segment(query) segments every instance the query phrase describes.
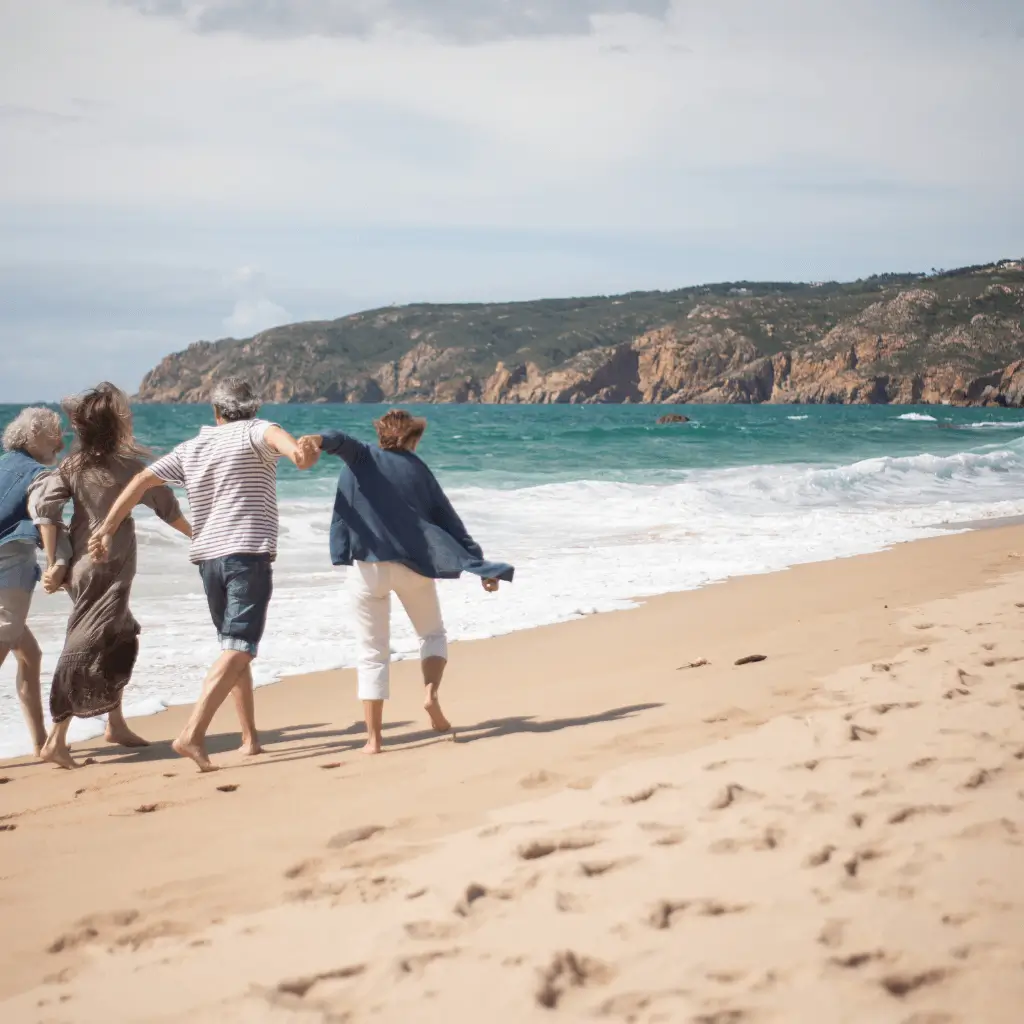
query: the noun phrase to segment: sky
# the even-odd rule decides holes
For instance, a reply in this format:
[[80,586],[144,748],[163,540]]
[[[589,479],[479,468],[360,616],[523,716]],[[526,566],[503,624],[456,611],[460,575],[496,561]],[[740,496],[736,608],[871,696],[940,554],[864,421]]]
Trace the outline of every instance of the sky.
[[677,287],[709,281],[850,279],[888,270],[929,270],[1024,255],[1024,121],[1019,102],[1020,67],[1024,67],[1024,2],[1014,0],[325,0],[0,0],[0,402],[53,400],[107,378],[132,391],[161,357],[200,339],[247,336],[280,323],[337,317],[363,308],[416,301],[509,300]]

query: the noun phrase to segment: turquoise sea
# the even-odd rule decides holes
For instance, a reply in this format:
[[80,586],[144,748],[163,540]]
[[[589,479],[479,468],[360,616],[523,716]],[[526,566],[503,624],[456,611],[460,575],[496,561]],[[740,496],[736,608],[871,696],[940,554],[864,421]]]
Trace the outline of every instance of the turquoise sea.
[[[803,562],[858,554],[981,519],[1024,514],[1024,410],[831,406],[427,406],[417,410],[430,421],[421,451],[488,554],[517,564],[516,583],[489,597],[468,580],[443,585],[442,599],[453,638],[480,637],[628,606],[634,599]],[[308,669],[352,664],[353,647],[343,575],[328,564],[326,535],[337,462],[325,457],[314,470],[301,474],[286,463],[279,472],[282,534],[270,623],[256,671],[260,683]],[[127,698],[129,710],[142,714],[194,697],[216,648],[197,574],[188,562],[186,544],[145,513],[139,513],[140,563],[132,607],[144,628],[139,665]],[[262,413],[297,434],[335,427],[371,440],[372,422],[384,406],[267,406]],[[137,436],[158,455],[211,421],[208,408],[197,406],[139,406],[135,412]],[[38,592],[31,624],[43,643],[48,668],[56,661],[68,608],[65,595],[48,598]],[[26,746],[14,697],[13,665],[0,668],[0,756]],[[400,658],[414,653],[414,640],[400,612],[392,646]],[[683,412],[691,423],[659,426],[654,421],[665,412]],[[18,409],[0,405],[0,428]],[[79,723],[79,736],[97,728],[95,723]]]

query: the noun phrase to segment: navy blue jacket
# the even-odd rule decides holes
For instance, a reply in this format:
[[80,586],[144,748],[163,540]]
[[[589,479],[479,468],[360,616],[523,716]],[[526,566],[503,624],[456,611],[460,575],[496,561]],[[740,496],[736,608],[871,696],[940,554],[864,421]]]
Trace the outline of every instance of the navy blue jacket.
[[0,456],[0,545],[12,541],[30,541],[34,544],[39,544],[39,534],[28,511],[28,492],[31,484],[47,468],[19,449]]
[[340,431],[324,431],[320,448],[326,453],[339,456],[345,463],[339,477],[330,531],[330,555],[334,565],[350,565],[355,561],[376,562],[397,561],[423,576],[436,579],[456,578],[463,572],[511,582],[515,569],[509,564],[488,562],[460,519],[430,469],[413,452],[384,450],[364,443]]

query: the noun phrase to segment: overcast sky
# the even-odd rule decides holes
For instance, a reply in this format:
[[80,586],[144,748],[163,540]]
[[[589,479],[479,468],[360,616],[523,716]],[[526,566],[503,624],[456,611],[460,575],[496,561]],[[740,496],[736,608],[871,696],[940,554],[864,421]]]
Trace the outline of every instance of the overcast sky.
[[979,262],[1024,254],[1024,122],[1019,99],[1024,53],[1024,3],[1017,0],[310,0],[0,0],[0,401],[52,399],[106,377],[132,389],[159,358],[200,338],[243,337],[280,322],[334,316],[387,302],[524,298],[613,292],[733,279],[820,279]]

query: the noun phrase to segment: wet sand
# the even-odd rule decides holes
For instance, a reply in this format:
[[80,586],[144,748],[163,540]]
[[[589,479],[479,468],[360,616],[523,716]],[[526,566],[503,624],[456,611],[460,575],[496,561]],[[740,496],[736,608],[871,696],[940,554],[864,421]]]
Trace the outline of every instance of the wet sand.
[[76,749],[97,763],[71,774],[21,760],[0,764],[0,1019],[12,1022],[402,1020],[567,1020],[744,1022],[820,1020],[904,1024],[1016,1022],[1024,999],[1024,872],[1019,871],[1024,810],[1024,527],[1006,526],[904,545],[880,554],[798,568],[653,600],[636,609],[455,647],[443,694],[455,737],[436,737],[426,727],[416,665],[396,666],[385,756],[364,758],[351,672],[295,678],[256,694],[267,755],[248,760],[231,753],[239,738],[230,709],[214,725],[217,774],[201,776],[168,749],[185,708],[132,723],[154,746],[128,753],[94,742]]

